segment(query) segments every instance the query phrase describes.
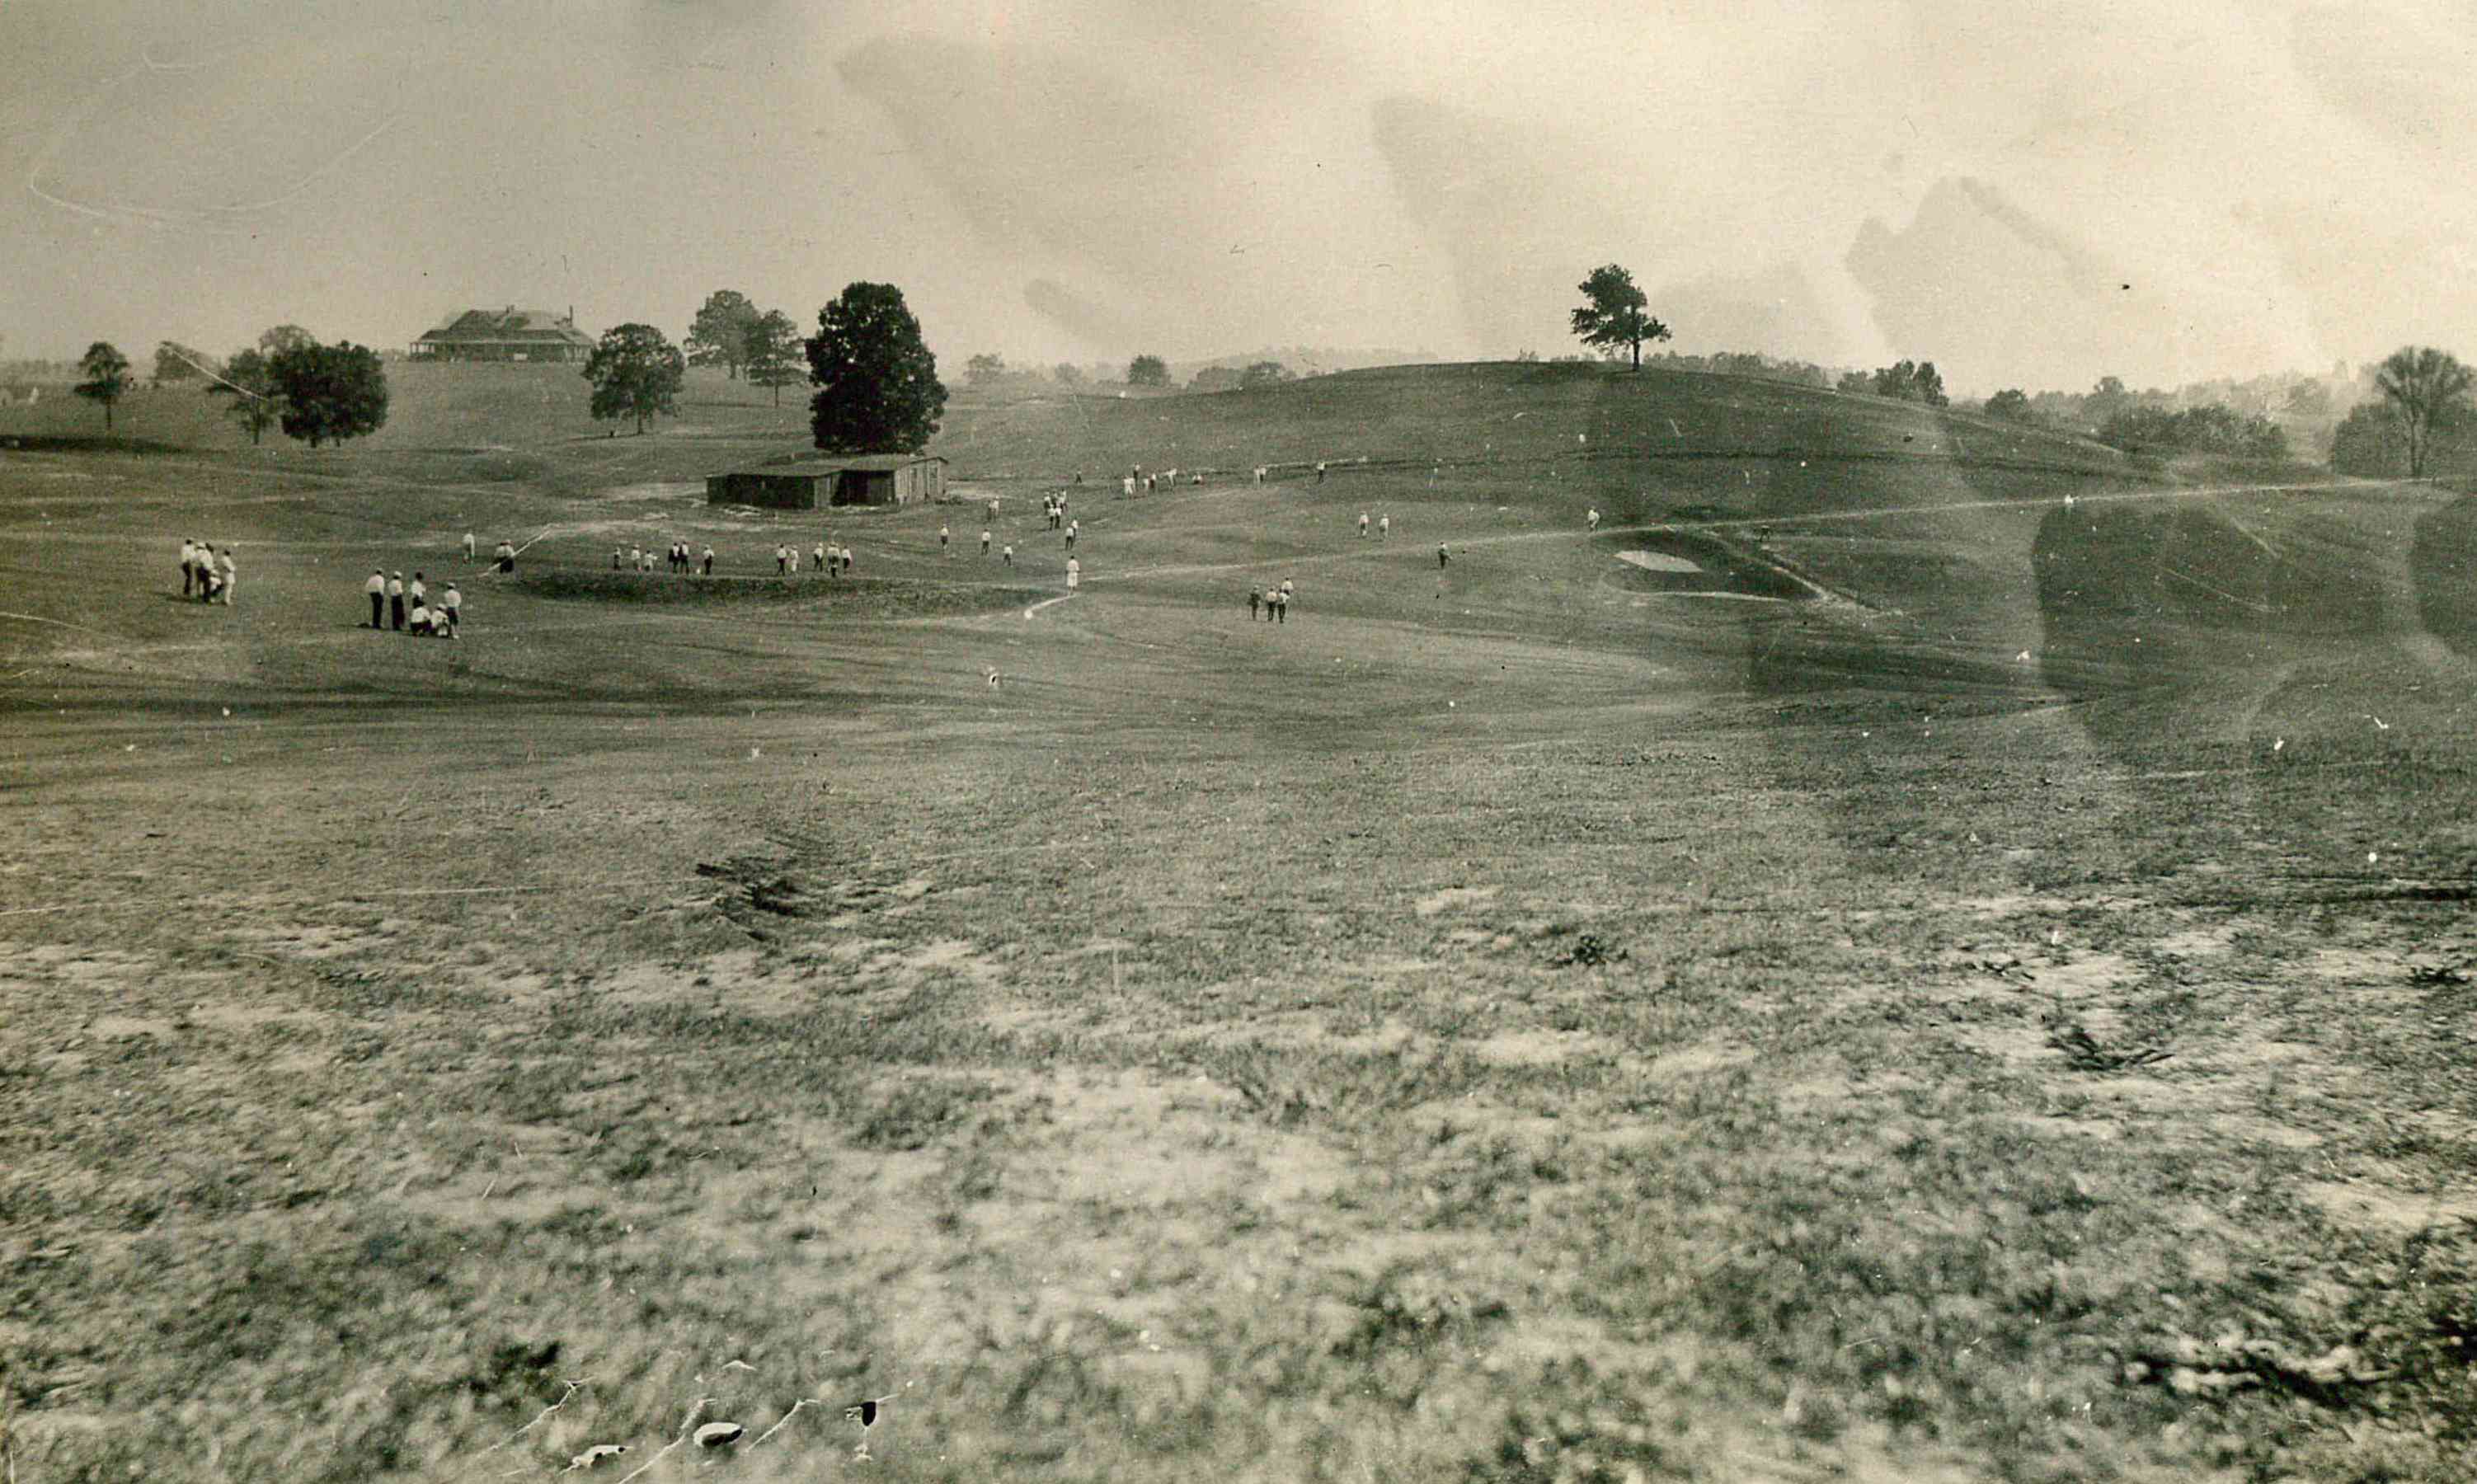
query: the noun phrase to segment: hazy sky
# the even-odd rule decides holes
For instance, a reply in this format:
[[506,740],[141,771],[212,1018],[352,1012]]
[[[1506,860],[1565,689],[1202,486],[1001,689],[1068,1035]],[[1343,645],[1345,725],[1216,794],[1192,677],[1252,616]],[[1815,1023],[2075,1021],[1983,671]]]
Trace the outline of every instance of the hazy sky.
[[762,0],[58,0],[0,2],[0,354],[69,356],[105,337],[140,360],[167,336],[221,353],[286,320],[328,337],[400,347],[453,308],[572,306],[588,331],[642,318],[678,336],[707,291],[731,285],[803,321],[854,278],[900,284],[949,366],[983,349],[1036,361],[1199,357],[1280,344],[1424,348],[1451,358],[1564,352],[1575,283],[1603,260],[1631,266],[1686,350],[1752,349],[1841,364],[1932,358],[1958,390],[2082,385],[2110,371],[2138,385],[2365,360],[2414,338],[2477,356],[2477,176],[2459,158],[2477,134],[2477,4],[1880,0],[1764,8],[1689,0],[1382,0],[1188,7],[1156,0],[934,0],[918,5]]

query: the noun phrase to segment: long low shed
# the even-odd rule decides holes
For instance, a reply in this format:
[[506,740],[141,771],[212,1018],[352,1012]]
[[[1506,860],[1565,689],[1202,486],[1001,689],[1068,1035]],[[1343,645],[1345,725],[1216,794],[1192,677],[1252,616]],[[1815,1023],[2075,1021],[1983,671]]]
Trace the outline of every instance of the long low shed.
[[943,496],[945,459],[938,456],[856,456],[830,461],[805,461],[712,476],[706,481],[710,505],[742,505],[779,508],[809,509],[824,506],[897,506],[938,500]]

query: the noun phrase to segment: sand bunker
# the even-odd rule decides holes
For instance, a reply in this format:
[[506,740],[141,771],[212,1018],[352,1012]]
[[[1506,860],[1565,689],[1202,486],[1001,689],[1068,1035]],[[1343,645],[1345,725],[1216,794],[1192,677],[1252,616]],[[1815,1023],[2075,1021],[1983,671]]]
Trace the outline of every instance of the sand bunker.
[[1654,572],[1699,573],[1704,570],[1700,565],[1685,557],[1665,553],[1641,550],[1630,550],[1617,553],[1617,560]]

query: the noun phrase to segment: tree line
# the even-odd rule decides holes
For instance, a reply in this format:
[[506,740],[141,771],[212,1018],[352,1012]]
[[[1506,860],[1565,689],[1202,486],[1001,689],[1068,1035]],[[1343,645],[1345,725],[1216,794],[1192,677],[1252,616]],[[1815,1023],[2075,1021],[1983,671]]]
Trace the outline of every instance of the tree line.
[[[249,433],[255,446],[270,426],[315,447],[377,432],[387,419],[389,394],[377,352],[346,341],[324,345],[300,327],[287,324],[266,330],[253,346],[234,353],[218,364],[173,341],[159,343],[155,359],[157,382],[206,381],[208,391],[230,399],[228,413]],[[109,341],[92,342],[78,363],[81,380],[71,390],[102,408],[107,434],[113,430],[113,408],[137,383],[130,359]]]
[[811,399],[812,433],[818,449],[841,453],[914,453],[923,449],[939,426],[948,394],[914,317],[896,285],[855,281],[818,312],[816,334],[803,337],[795,322],[781,310],[761,310],[738,290],[716,290],[702,305],[682,344],[675,346],[656,326],[636,322],[619,325],[602,334],[582,372],[593,388],[589,410],[597,421],[634,420],[639,434],[654,415],[675,415],[687,366],[721,364],[727,377],[771,387],[779,406],[781,386],[806,381],[816,388]]

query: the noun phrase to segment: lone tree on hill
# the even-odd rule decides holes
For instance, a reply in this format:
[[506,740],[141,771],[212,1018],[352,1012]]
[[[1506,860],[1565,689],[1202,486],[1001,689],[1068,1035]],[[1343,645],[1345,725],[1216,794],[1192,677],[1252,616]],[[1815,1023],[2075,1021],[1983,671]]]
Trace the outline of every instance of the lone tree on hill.
[[1163,387],[1169,385],[1169,375],[1167,365],[1162,358],[1152,355],[1138,355],[1130,361],[1126,375],[1127,385],[1133,386]]
[[309,441],[313,448],[375,432],[385,424],[388,407],[388,393],[382,365],[375,350],[346,342],[326,346],[311,343],[278,352],[267,359],[267,373],[281,403],[279,421],[286,435]]
[[814,445],[823,451],[910,453],[921,451],[938,428],[948,392],[937,376],[936,360],[898,287],[889,284],[855,281],[818,313],[818,334],[806,343],[812,381],[819,387],[811,404]]
[[1243,390],[1274,385],[1296,379],[1294,373],[1279,361],[1265,360],[1251,364],[1239,373],[1238,386]]
[[152,380],[159,383],[183,382],[203,377],[212,377],[214,373],[211,360],[198,352],[176,342],[166,340],[159,343],[154,354]]
[[283,411],[283,400],[273,379],[265,354],[252,347],[236,353],[227,361],[223,371],[208,389],[213,393],[233,398],[226,413],[248,431],[254,447],[260,444],[264,431],[280,422]]
[[286,324],[273,327],[263,333],[258,340],[258,348],[271,358],[285,351],[304,348],[317,343],[310,333],[297,325]]
[[87,379],[73,387],[76,394],[100,404],[105,413],[107,433],[113,429],[113,407],[131,387],[130,363],[110,342],[93,342],[80,359],[80,370]]
[[762,314],[743,293],[725,289],[713,291],[694,317],[682,348],[689,364],[706,365],[719,362],[725,366],[728,379],[736,379],[750,359],[750,335],[762,319]]
[[2027,395],[2019,388],[2006,388],[1989,397],[1984,408],[1985,415],[2013,422],[2028,422],[2034,420]]
[[1622,346],[1630,350],[1634,368],[1639,369],[1641,343],[1669,340],[1670,329],[1647,311],[1647,295],[1635,284],[1629,271],[1614,263],[1595,268],[1578,287],[1589,302],[1571,311],[1571,332],[1585,343],[1609,352]]
[[2472,381],[2471,370],[2448,353],[2430,347],[2403,347],[2380,363],[2375,385],[2395,409],[2408,458],[2410,478],[2423,477],[2436,431],[2465,409]]
[[769,310],[751,328],[747,340],[748,357],[744,375],[751,383],[771,388],[774,406],[779,407],[781,387],[806,380],[802,339],[797,324],[781,310]]
[[1008,374],[1008,367],[1002,355],[994,353],[984,353],[971,356],[966,362],[967,381],[977,385],[999,380]]
[[1949,404],[1939,374],[1932,361],[1916,362],[1904,359],[1891,366],[1881,368],[1874,374],[1871,389],[1877,395],[1919,402],[1931,407],[1941,408]]
[[642,323],[627,323],[605,332],[581,373],[593,386],[589,408],[593,419],[613,421],[634,416],[637,433],[642,435],[647,418],[658,413],[676,414],[676,396],[684,382],[685,359],[658,329]]

